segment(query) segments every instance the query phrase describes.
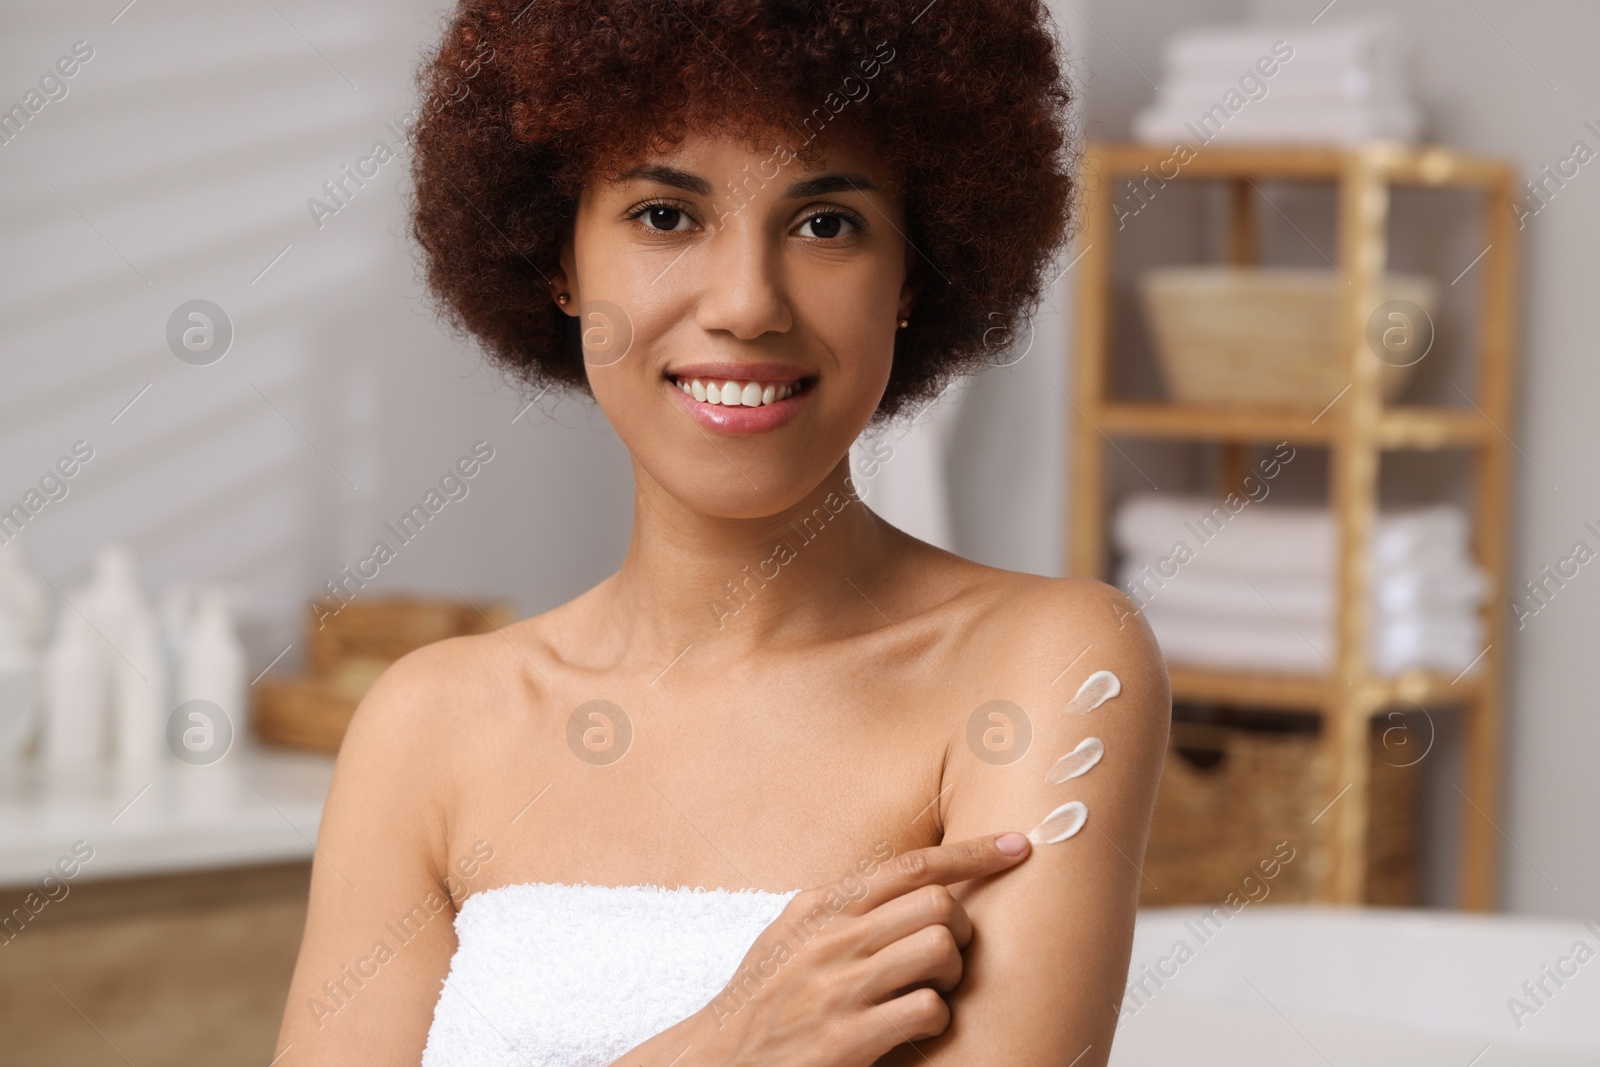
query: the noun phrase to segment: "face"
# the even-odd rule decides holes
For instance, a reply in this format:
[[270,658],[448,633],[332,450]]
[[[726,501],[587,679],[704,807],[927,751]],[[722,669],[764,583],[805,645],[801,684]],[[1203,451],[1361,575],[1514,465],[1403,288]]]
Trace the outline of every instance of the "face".
[[768,517],[800,501],[835,471],[875,410],[888,382],[898,321],[912,312],[902,198],[894,175],[860,141],[836,140],[810,169],[781,146],[786,134],[774,129],[758,150],[745,138],[692,134],[670,152],[630,162],[618,178],[587,182],[553,290],[570,294],[564,310],[582,320],[587,377],[598,403],[632,454],[637,472],[698,512],[728,518]]

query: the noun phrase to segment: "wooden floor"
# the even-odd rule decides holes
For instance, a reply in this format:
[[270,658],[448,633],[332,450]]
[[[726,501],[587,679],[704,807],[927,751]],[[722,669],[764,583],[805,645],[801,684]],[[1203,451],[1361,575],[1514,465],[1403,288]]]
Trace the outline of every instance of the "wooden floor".
[[[0,1067],[69,1064],[75,1067],[148,1067],[264,1067],[271,1059],[304,921],[309,865],[295,864],[242,870],[73,885],[67,897],[46,906],[14,939],[0,947]],[[26,888],[0,890],[0,907],[8,911],[26,895]]]

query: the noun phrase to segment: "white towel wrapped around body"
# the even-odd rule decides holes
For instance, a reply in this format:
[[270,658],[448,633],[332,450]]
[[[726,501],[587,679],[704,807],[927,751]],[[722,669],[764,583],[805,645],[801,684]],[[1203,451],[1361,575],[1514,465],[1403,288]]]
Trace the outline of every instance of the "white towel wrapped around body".
[[459,944],[441,989],[421,1063],[423,1067],[601,1067],[709,1004],[733,977],[746,952],[794,894],[634,885],[617,887],[526,882],[470,895],[454,920]]

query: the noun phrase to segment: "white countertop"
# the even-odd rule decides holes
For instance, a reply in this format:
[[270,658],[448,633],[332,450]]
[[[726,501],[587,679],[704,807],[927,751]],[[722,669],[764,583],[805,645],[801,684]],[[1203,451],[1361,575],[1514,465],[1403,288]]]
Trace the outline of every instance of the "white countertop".
[[310,859],[334,765],[334,756],[270,748],[244,740],[213,766],[197,767],[171,761],[152,774],[126,781],[111,769],[54,779],[28,764],[0,771],[0,887],[37,885],[62,857],[70,857],[75,842],[84,841],[94,852],[73,879],[79,881]]

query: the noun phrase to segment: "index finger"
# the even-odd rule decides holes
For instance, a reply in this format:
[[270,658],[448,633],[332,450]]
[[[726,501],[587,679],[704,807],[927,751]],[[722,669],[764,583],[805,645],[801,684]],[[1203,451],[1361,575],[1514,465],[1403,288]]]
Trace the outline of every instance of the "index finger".
[[[1030,851],[1030,841],[1020,833],[1008,832],[913,850],[901,854],[884,865],[873,879],[866,894],[853,903],[852,911],[862,913],[915,889],[932,884],[948,885],[1000,872],[1022,861]],[[1002,843],[1012,850],[1008,852],[1001,848]]]

